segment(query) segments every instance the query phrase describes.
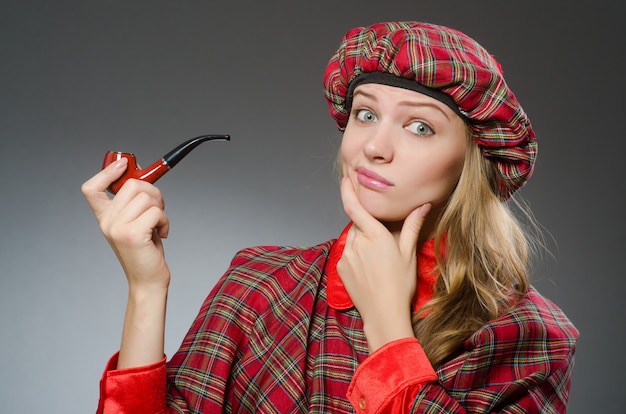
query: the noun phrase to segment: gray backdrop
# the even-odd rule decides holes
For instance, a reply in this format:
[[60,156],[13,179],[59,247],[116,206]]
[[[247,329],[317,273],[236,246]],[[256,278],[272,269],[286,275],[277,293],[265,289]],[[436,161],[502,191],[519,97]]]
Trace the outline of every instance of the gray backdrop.
[[256,244],[315,244],[336,236],[345,223],[332,166],[340,137],[328,115],[322,92],[323,67],[347,28],[390,19],[421,20],[453,26],[473,36],[500,59],[508,81],[532,119],[541,147],[535,175],[522,193],[546,229],[551,252],[536,269],[535,283],[538,289],[562,307],[581,331],[569,413],[618,412],[625,405],[623,344],[625,306],[622,261],[625,244],[623,210],[616,201],[623,199],[624,116],[622,111],[625,27],[620,6],[578,6],[546,1],[306,1],[55,1],[1,0],[0,19],[0,111],[2,203],[0,253],[0,412],[88,413],[96,409],[99,377],[107,359],[118,347],[126,296],[126,282],[78,187],[99,169],[106,149],[133,151],[145,166],[187,138],[206,133],[231,133],[233,142],[204,143],[160,181],[172,227],[166,247],[172,274],[166,345],[168,355],[175,351],[204,297],[239,248]]

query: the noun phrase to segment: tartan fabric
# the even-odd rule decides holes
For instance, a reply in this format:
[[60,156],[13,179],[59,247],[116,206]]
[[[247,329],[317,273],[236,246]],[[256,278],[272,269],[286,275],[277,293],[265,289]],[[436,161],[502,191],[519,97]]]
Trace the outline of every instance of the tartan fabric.
[[[359,365],[368,357],[366,340],[362,330],[362,322],[355,308],[339,311],[327,305],[325,266],[332,241],[310,248],[260,247],[245,249],[236,255],[230,268],[207,298],[180,349],[167,364],[168,380],[167,402],[170,412],[187,413],[235,412],[242,413],[345,413],[356,412],[345,395],[352,381],[355,392],[368,392],[367,377],[375,376],[377,372],[355,373]],[[409,400],[410,412],[420,413],[481,412],[534,412],[563,413],[567,403],[577,331],[561,311],[531,288],[520,304],[513,310],[482,328],[466,341],[464,352],[436,370],[440,381],[398,394]],[[397,401],[390,398],[380,412],[396,412]]]
[[359,364],[367,357],[367,345],[358,312],[354,309],[342,313],[327,306],[324,269],[331,242],[309,249],[258,247],[245,249],[237,254],[230,269],[209,296],[181,347],[168,364],[170,391],[167,404],[177,408],[172,412],[210,413],[223,412],[266,413],[353,413],[346,395],[352,377]]
[[537,145],[530,120],[505,81],[499,63],[478,43],[459,31],[442,26],[416,22],[387,22],[352,29],[344,36],[336,53],[331,57],[324,74],[325,96],[332,116],[341,130],[345,128],[349,115],[346,100],[350,83],[362,73],[383,72],[407,79],[449,95],[455,102],[466,119],[477,143],[481,146],[484,156],[495,162],[499,173],[498,181],[500,198],[506,199],[526,182],[533,172],[537,151]]
[[[149,367],[115,371],[115,356],[103,375],[98,413],[117,412],[226,413],[452,413],[563,413],[566,409],[578,332],[561,310],[531,287],[514,309],[481,328],[465,342],[463,351],[437,369],[438,382],[419,382],[430,368],[416,363],[423,351],[416,340],[400,340],[389,345],[369,356],[361,319],[356,309],[338,310],[328,306],[326,267],[331,241],[311,248],[257,247],[242,250],[235,256],[229,269],[207,298],[179,350],[165,366],[165,359]],[[167,402],[155,389],[162,389],[167,374]],[[376,401],[376,404],[362,405],[362,401]]]
[[439,384],[428,384],[418,393],[410,412],[421,413],[460,413],[464,412],[481,413],[566,413],[574,359],[575,346],[579,333],[561,310],[531,287],[520,303],[512,310],[480,329],[465,342],[464,352],[438,369]]

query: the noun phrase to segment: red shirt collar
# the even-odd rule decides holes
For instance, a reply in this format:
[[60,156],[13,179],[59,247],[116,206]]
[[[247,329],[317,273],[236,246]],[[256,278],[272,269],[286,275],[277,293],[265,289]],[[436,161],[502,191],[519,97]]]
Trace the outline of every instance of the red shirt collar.
[[[348,231],[353,223],[349,223],[331,248],[326,268],[326,272],[328,277],[327,286],[327,300],[329,305],[333,308],[339,310],[345,310],[354,306],[352,301],[337,271],[337,264],[341,257],[344,249]],[[434,285],[437,279],[438,275],[432,272],[436,267],[436,261],[434,249],[434,239],[430,239],[417,245],[417,282],[416,295],[413,301],[413,310],[417,312],[426,302],[432,298],[434,291]]]

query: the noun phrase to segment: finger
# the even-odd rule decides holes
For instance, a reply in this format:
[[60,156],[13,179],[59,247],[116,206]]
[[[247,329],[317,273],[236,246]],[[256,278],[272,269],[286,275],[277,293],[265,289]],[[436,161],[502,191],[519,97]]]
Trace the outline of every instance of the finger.
[[103,232],[108,239],[126,246],[134,245],[139,246],[150,244],[153,239],[153,235],[155,231],[161,236],[167,236],[169,229],[169,220],[162,210],[157,206],[157,202],[145,193],[140,193],[118,212],[111,212],[111,209],[107,209],[103,215],[100,223]]
[[155,200],[154,205],[163,210],[165,209],[164,200],[161,191],[155,185],[138,179],[131,179],[133,178],[127,180],[117,193],[113,200],[114,204],[118,204],[120,209],[134,200],[140,194],[146,195]]
[[104,207],[104,203],[110,202],[109,196],[105,192],[109,185],[116,180],[123,174],[127,167],[128,161],[126,158],[122,158],[109,165],[98,173],[81,185],[81,190],[88,203],[97,215],[101,212]]
[[148,208],[142,215],[137,218],[137,223],[145,228],[150,228],[155,230],[157,235],[161,238],[167,238],[169,231],[169,220],[166,214],[162,210],[155,206]]
[[426,203],[413,211],[408,215],[403,224],[399,239],[399,244],[400,250],[405,257],[409,257],[415,254],[420,231],[423,225],[425,218],[432,207],[430,203]]
[[[164,203],[160,191],[151,184],[139,180],[129,179],[124,185],[117,194],[102,211],[98,218],[102,232],[107,236],[118,239],[121,235],[122,239],[126,239],[122,226],[136,222],[148,209],[155,208],[163,214]],[[152,220],[149,225],[150,231],[163,224]],[[167,224],[163,230],[159,230],[161,235],[167,235],[168,229]],[[137,227],[137,229],[143,228],[147,227]]]
[[361,204],[356,193],[353,183],[348,177],[343,177],[341,183],[340,189],[343,206],[346,213],[358,229],[364,232],[377,230],[380,223],[369,214]]

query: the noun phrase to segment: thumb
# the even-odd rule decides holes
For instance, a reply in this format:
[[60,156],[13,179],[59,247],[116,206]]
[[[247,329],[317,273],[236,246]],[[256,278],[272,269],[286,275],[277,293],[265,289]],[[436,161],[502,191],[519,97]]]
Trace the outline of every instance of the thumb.
[[92,210],[98,215],[110,201],[109,197],[105,192],[107,187],[121,176],[127,168],[128,160],[124,157],[107,166],[87,181],[81,185],[81,190]]
[[403,224],[399,239],[399,248],[404,257],[407,257],[415,254],[420,231],[424,222],[426,216],[431,208],[431,203],[427,203],[414,210],[408,215]]

